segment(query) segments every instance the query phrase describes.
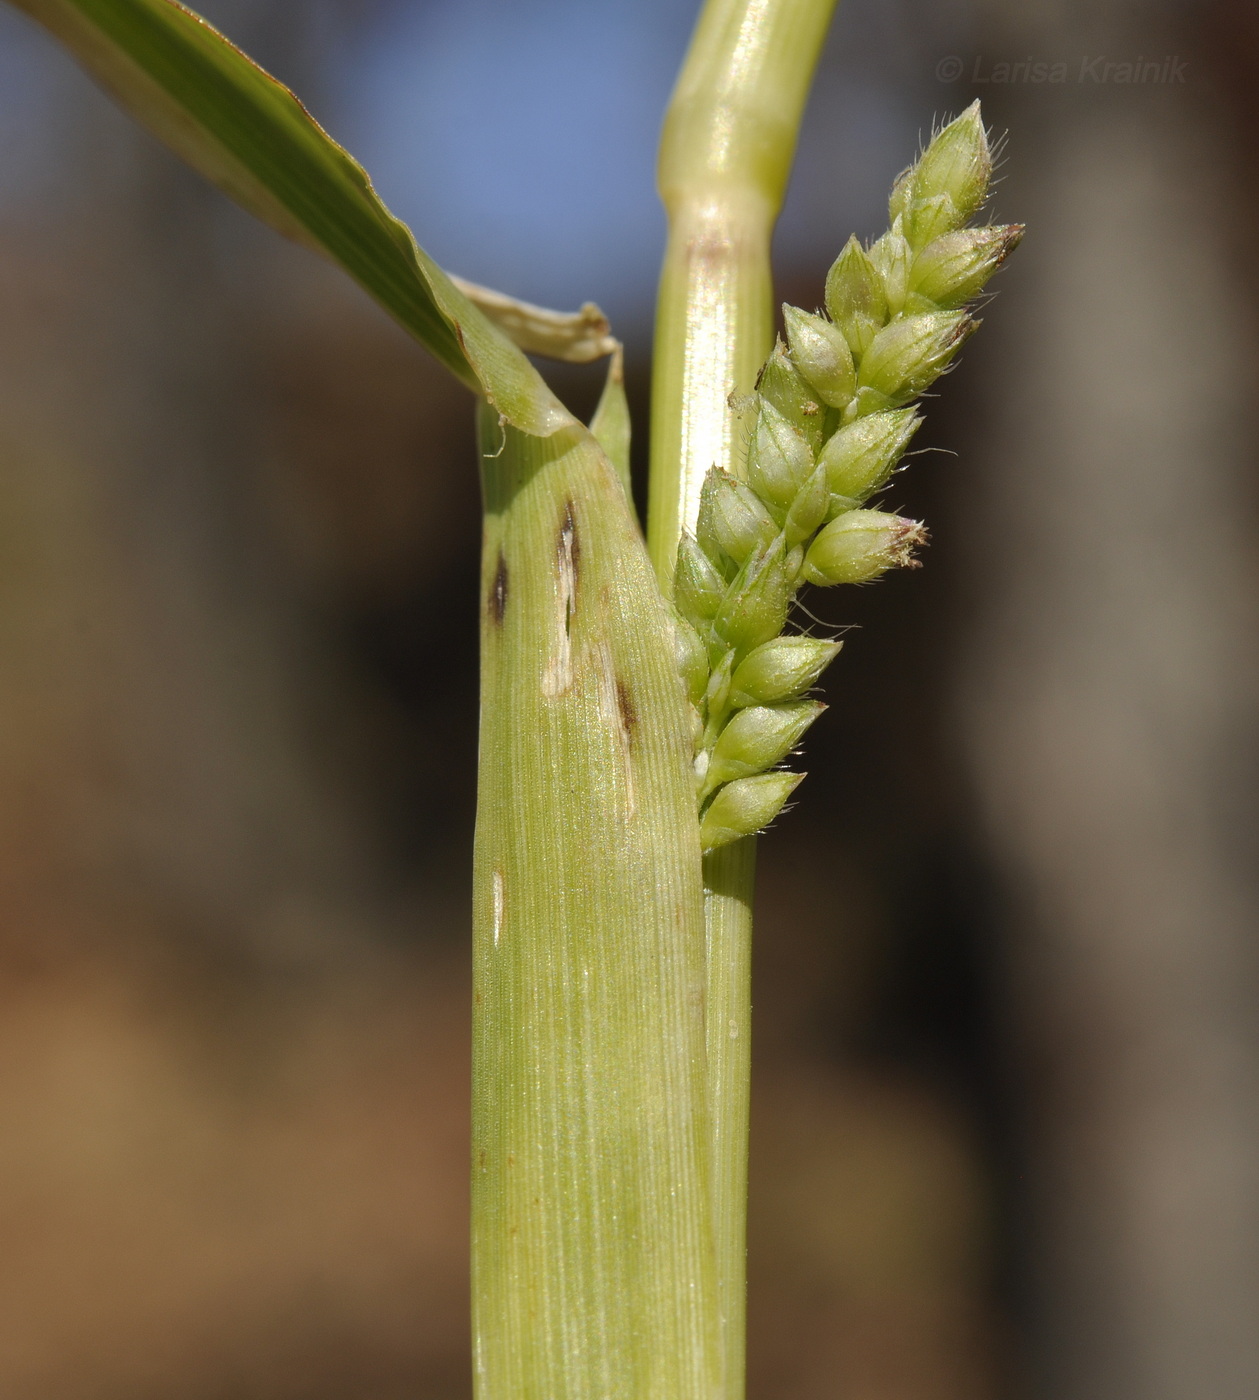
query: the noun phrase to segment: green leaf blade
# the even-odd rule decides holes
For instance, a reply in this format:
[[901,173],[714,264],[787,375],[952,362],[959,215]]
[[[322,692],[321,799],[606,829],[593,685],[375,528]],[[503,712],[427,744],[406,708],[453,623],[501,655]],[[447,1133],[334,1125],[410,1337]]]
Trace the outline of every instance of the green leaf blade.
[[285,235],[329,255],[464,384],[486,395],[499,413],[524,432],[545,437],[573,420],[526,358],[418,247],[408,228],[380,200],[363,168],[321,128],[295,95],[200,17],[174,0],[11,0],[52,33],[146,127],[243,207]]
[[611,356],[604,390],[590,424],[590,430],[616,471],[632,513],[634,512],[631,471],[631,421],[629,407],[624,385],[623,353],[619,343]]

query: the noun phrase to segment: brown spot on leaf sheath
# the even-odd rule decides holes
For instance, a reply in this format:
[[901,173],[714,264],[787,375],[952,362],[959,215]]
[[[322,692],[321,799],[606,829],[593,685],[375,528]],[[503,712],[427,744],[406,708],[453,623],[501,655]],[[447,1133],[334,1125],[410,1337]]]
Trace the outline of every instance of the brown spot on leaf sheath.
[[571,570],[574,591],[579,576],[581,548],[577,529],[575,508],[571,499],[565,501],[564,513],[559,534],[558,551],[561,561],[565,561]]
[[[577,528],[575,510],[572,499],[565,501],[564,511],[556,542],[556,554],[559,604],[564,638],[570,638],[577,600],[581,551]],[[567,673],[571,667],[571,658],[565,651],[563,669]]]
[[618,712],[621,724],[627,739],[632,740],[638,719],[632,695],[627,685],[621,678],[617,676],[615,685]]
[[505,614],[508,592],[508,574],[505,556],[500,548],[496,569],[491,585],[488,602],[488,610],[491,621],[497,626],[501,626]]

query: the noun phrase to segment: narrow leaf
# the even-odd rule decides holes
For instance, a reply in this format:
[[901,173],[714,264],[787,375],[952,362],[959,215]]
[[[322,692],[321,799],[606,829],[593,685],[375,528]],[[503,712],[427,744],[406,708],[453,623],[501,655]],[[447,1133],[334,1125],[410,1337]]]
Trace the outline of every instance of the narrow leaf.
[[610,360],[605,387],[590,424],[591,432],[616,470],[623,487],[632,512],[634,511],[630,470],[631,422],[628,403],[624,387],[622,348],[617,344]]
[[418,246],[408,228],[381,202],[363,168],[321,128],[292,93],[193,12],[171,0],[11,0],[55,35],[120,102],[173,150],[243,206],[287,236],[328,254],[466,385],[484,393],[499,413],[527,434],[548,435],[573,420],[522,353]]
[[452,275],[450,281],[526,352],[572,363],[586,363],[619,352],[620,344],[611,334],[608,319],[596,304],[587,301],[576,313],[558,312],[523,301]]

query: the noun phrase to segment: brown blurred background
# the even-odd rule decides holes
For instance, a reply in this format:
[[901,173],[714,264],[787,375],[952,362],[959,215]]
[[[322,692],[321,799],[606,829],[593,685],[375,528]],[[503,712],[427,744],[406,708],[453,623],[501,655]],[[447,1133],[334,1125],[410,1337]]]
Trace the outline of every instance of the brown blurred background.
[[[782,295],[808,307],[846,234],[879,231],[887,187],[934,119],[980,97],[1009,154],[994,210],[1031,226],[979,337],[929,410],[927,453],[896,484],[893,503],[928,520],[935,536],[924,571],[809,602],[846,633],[798,807],[764,843],[759,894],[751,1271],[751,1400],[1253,1400],[1259,1393],[1259,1043],[1255,445],[1259,23],[1250,2],[846,0],[821,72],[777,249]],[[0,32],[0,1387],[4,1400],[462,1400],[469,1392],[465,1305],[469,863],[474,759],[477,506],[469,399],[337,273],[259,229],[128,124],[32,26],[5,9]],[[657,0],[213,0],[204,11],[288,81],[377,174],[384,195],[451,269],[551,303],[599,299],[627,337],[640,443],[647,409],[647,337],[661,224],[650,190],[655,131],[696,5]],[[593,404],[596,374],[554,376],[576,408]]]

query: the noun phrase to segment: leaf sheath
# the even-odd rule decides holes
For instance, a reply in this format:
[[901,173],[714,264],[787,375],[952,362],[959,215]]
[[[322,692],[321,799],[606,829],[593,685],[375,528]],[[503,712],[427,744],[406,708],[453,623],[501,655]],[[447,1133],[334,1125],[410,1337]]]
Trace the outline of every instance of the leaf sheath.
[[666,612],[614,470],[585,430],[565,430],[547,439],[527,438],[482,411],[485,498],[482,729],[475,865],[474,1150],[474,1322],[478,1400],[717,1400],[721,1384],[708,1178],[708,1131],[704,1084],[704,917],[686,702],[674,662]]

